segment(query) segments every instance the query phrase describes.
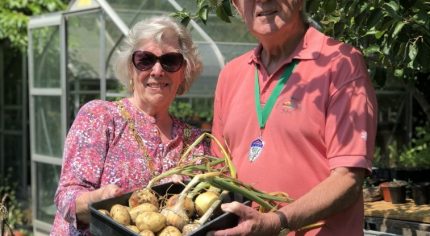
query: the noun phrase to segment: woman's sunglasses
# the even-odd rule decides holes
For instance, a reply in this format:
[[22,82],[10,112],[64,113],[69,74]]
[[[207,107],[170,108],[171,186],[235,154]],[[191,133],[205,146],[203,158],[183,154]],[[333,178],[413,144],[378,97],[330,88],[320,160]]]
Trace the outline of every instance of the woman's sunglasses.
[[145,71],[151,69],[155,65],[157,61],[159,61],[163,69],[168,72],[175,72],[180,69],[184,62],[184,58],[182,54],[174,52],[164,54],[160,56],[157,56],[150,52],[146,51],[135,51],[132,55],[132,62],[137,70]]

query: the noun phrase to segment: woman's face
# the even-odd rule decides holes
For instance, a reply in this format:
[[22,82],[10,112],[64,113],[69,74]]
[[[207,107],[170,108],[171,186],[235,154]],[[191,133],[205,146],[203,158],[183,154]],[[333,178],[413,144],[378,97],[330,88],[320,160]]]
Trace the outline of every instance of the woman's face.
[[296,26],[300,26],[300,21],[302,21],[301,13],[303,0],[233,0],[234,5],[252,34],[258,37],[270,36],[271,34],[280,32],[287,33]]
[[[143,106],[149,106],[156,107],[158,110],[167,111],[170,105],[175,98],[178,88],[185,78],[185,61],[177,72],[171,72],[167,71],[162,66],[158,59],[153,66],[142,70],[137,69],[136,66],[132,65],[132,77],[134,86],[133,97]],[[171,35],[166,35],[160,43],[153,40],[149,40],[142,43],[135,51],[141,51],[148,55],[159,57],[168,53],[179,53],[179,44],[176,36],[168,37]],[[141,54],[140,59],[143,58]]]

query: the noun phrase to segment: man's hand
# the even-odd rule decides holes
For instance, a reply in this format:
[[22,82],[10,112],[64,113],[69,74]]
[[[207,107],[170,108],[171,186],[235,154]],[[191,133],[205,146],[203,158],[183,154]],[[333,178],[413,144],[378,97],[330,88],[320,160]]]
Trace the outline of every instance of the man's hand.
[[218,236],[233,235],[265,236],[270,235],[278,235],[280,228],[280,221],[278,217],[275,213],[261,213],[254,209],[238,202],[233,202],[229,203],[221,204],[221,209],[226,212],[230,212],[239,216],[239,223],[236,227],[228,229],[211,232],[210,235]]

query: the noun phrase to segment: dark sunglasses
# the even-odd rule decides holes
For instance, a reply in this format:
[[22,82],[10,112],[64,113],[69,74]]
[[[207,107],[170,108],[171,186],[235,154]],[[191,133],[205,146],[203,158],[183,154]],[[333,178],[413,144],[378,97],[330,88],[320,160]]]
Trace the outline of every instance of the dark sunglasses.
[[163,69],[168,72],[175,72],[180,69],[184,62],[184,58],[181,53],[173,52],[164,54],[160,56],[157,56],[150,52],[146,51],[135,51],[132,55],[132,62],[137,69],[143,71],[149,70],[155,65],[157,61],[159,61]]

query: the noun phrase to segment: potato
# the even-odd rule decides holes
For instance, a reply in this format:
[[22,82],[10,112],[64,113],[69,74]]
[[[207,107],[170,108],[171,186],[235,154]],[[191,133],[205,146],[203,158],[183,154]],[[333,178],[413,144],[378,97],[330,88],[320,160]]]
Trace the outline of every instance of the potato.
[[133,208],[143,203],[150,203],[157,207],[158,209],[159,205],[158,200],[155,194],[152,190],[148,189],[144,188],[146,189],[140,189],[133,192],[129,199],[129,206]]
[[131,219],[130,215],[128,211],[128,208],[124,206],[119,204],[114,204],[116,205],[113,205],[110,211],[110,216],[111,214],[112,219],[121,224],[126,225],[130,225]]
[[155,236],[155,235],[152,231],[148,230],[144,230],[140,232],[139,235],[140,236]]
[[133,225],[127,225],[126,227],[132,231],[136,233],[139,233],[139,228],[138,230],[137,226]]
[[131,217],[132,222],[136,222],[136,219],[139,214],[143,212],[158,212],[158,208],[152,204],[148,203],[143,203],[133,208],[131,208],[129,209],[129,213]]
[[104,209],[99,209],[98,211],[104,215],[109,216],[107,217],[111,217],[111,216],[108,210]]
[[146,229],[151,231],[155,233],[159,231],[165,227],[166,225],[166,218],[161,214],[157,212],[142,212],[137,216],[136,221],[136,225],[141,231]]
[[159,236],[182,236],[181,231],[175,227],[173,226],[168,226],[164,228],[158,235]]

